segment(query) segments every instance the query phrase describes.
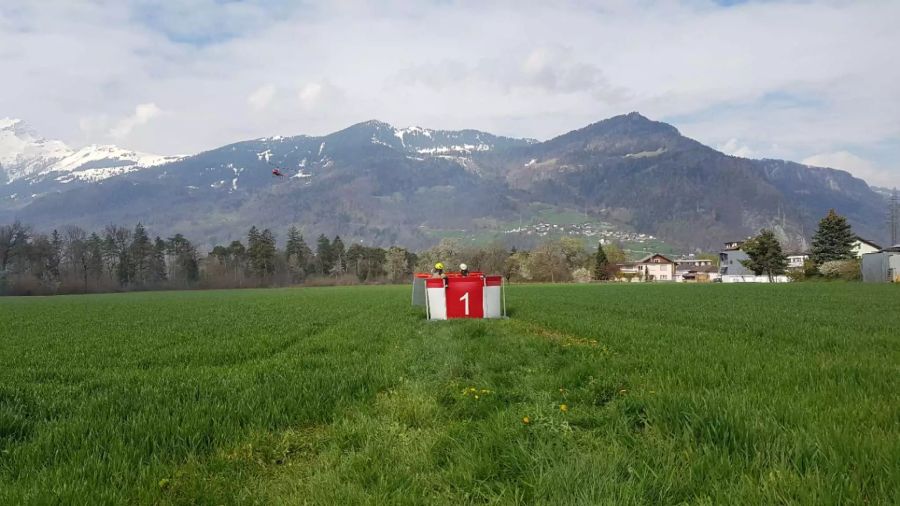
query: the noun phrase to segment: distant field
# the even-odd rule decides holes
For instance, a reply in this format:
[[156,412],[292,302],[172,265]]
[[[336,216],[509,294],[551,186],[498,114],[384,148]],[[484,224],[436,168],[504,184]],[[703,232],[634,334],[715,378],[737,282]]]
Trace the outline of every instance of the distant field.
[[510,321],[424,322],[423,312],[410,306],[406,287],[363,287],[130,294],[0,299],[0,504],[264,503],[269,504],[670,504],[684,502],[710,504],[900,504],[900,286],[822,283],[787,285],[534,285],[509,287]]

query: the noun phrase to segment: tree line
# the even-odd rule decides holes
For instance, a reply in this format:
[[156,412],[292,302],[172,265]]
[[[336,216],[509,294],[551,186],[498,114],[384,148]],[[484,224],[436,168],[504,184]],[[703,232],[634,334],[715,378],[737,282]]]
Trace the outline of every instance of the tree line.
[[615,245],[607,246],[603,261],[598,264],[598,255],[586,249],[582,240],[568,237],[543,243],[528,252],[509,248],[498,242],[483,246],[468,246],[456,239],[443,239],[435,246],[418,254],[401,247],[382,248],[355,243],[348,245],[338,236],[330,238],[322,234],[309,243],[296,227],[291,227],[281,245],[272,230],[251,227],[244,239],[214,246],[208,253],[201,254],[193,243],[181,234],[166,238],[152,237],[141,223],[132,228],[114,225],[92,232],[73,225],[43,234],[18,221],[8,225],[0,225],[0,294],[13,295],[81,293],[165,289],[260,287],[271,286],[407,282],[414,271],[429,272],[436,262],[444,262],[452,271],[462,262],[472,270],[503,274],[510,281],[584,281],[614,278],[615,263],[625,261],[625,253]]
[[[563,282],[619,279],[619,267],[627,261],[621,246],[609,243],[588,249],[581,239],[570,237],[546,241],[529,250],[509,249],[499,241],[483,246],[469,246],[456,239],[443,239],[431,249],[416,253],[400,247],[381,248],[354,243],[347,246],[339,236],[329,238],[321,233],[311,245],[295,226],[289,229],[282,249],[273,230],[251,227],[245,239],[214,247],[204,255],[184,235],[152,238],[140,222],[133,229],[113,224],[93,233],[76,226],[68,226],[45,235],[19,222],[0,226],[0,294],[14,295],[80,293],[134,290],[287,286],[297,284],[406,283],[414,272],[429,272],[435,263],[442,262],[452,271],[462,262],[472,270],[501,274],[509,281]],[[860,270],[851,250],[855,236],[845,218],[831,211],[823,218],[813,239],[811,259],[802,272],[789,273],[796,279],[824,276],[858,279]],[[763,230],[741,247],[750,256],[743,264],[758,275],[778,276],[787,273],[787,258],[773,231]]]
[[226,245],[216,245],[204,256],[192,242],[180,233],[168,238],[151,237],[140,222],[133,228],[111,225],[100,231],[90,232],[74,225],[47,233],[35,232],[31,227],[18,221],[0,226],[0,295],[32,295],[166,289],[283,286],[307,282],[315,283],[396,282],[408,279],[417,263],[417,255],[403,248],[393,247],[385,249],[357,244],[346,246],[338,235],[331,240],[322,233],[311,248],[295,226],[290,229],[283,249],[278,248],[275,235],[271,230],[252,227],[244,240],[236,240]]

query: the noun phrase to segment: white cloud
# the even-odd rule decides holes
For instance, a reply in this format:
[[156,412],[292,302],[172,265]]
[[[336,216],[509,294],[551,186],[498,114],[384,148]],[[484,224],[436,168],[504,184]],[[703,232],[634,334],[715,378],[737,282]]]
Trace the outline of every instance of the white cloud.
[[260,87],[250,94],[247,100],[249,105],[251,106],[254,111],[261,111],[267,107],[272,101],[276,93],[276,87],[271,84],[267,84]]
[[135,128],[146,124],[161,114],[162,110],[154,103],[144,103],[136,106],[133,114],[121,120],[109,131],[109,135],[114,138],[119,139],[127,137]]
[[300,88],[297,95],[300,102],[304,107],[314,107],[322,94],[323,86],[318,83],[308,83]]
[[731,138],[724,144],[717,146],[716,149],[722,152],[733,156],[745,158],[753,158],[757,156],[755,152],[749,146],[742,144],[737,138]]
[[[205,0],[94,2],[39,2],[7,0],[0,10],[0,52],[4,74],[16,77],[0,80],[0,115],[24,117],[46,136],[61,138],[75,144],[117,135],[132,148],[155,153],[190,153],[242,139],[279,134],[322,134],[373,117],[400,125],[417,124],[438,128],[476,127],[502,134],[546,138],[616,114],[637,110],[653,118],[672,121],[682,132],[712,146],[726,146],[735,138],[732,154],[801,159],[813,153],[862,152],[882,171],[899,170],[889,162],[900,158],[900,72],[894,48],[900,47],[900,1],[751,2],[726,8],[698,0],[525,2],[416,2],[397,0],[376,5],[354,0],[338,2],[220,2]],[[168,112],[141,123],[136,112],[129,120],[116,119],[139,103],[161,104]]]
[[801,162],[807,165],[840,169],[849,172],[855,176],[863,179],[871,184],[889,187],[897,186],[900,182],[900,178],[896,172],[892,172],[880,167],[868,160],[847,151],[837,151],[828,153],[821,153],[806,158]]

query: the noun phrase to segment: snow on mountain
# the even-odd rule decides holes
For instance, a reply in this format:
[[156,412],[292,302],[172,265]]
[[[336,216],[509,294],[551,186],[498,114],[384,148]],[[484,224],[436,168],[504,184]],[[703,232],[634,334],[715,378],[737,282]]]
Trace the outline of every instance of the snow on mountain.
[[451,154],[465,156],[477,151],[488,151],[499,150],[531,144],[536,141],[529,139],[513,139],[471,129],[455,131],[430,129],[417,126],[396,128],[387,123],[375,120],[371,120],[350,127],[333,135],[367,135],[371,143],[404,151],[410,154],[443,155]]
[[33,179],[51,175],[57,181],[66,183],[78,180],[82,181],[95,182],[114,176],[178,160],[183,157],[171,156],[160,156],[127,150],[110,145],[92,145],[74,150],[61,141],[44,139],[21,120],[3,117],[0,121],[0,181],[4,181],[8,184],[21,179]]
[[21,120],[3,117],[0,121],[0,176],[5,172],[6,178],[10,182],[42,171],[57,161],[71,154],[71,149],[61,141],[43,139]]

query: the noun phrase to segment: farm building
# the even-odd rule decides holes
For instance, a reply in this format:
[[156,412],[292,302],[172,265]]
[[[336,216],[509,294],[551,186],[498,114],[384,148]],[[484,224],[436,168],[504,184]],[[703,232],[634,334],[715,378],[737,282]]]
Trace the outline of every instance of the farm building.
[[676,281],[680,282],[695,283],[699,283],[712,282],[720,278],[717,267],[710,265],[695,267],[684,270],[676,270]]
[[859,237],[853,242],[851,249],[856,258],[862,258],[862,256],[866,254],[880,252],[882,247],[872,242]]
[[877,252],[863,254],[861,266],[862,278],[864,282],[900,282],[900,244]]

